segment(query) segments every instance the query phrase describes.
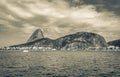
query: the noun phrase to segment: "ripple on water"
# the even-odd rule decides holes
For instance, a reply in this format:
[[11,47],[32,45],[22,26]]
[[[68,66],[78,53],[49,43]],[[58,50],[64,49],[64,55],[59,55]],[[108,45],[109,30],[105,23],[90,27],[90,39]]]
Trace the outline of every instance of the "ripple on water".
[[14,51],[12,52],[2,52],[2,54],[0,54],[0,77],[120,77],[120,53],[118,52],[78,52],[80,51],[72,52],[64,52],[60,51],[56,52],[29,52],[27,53]]

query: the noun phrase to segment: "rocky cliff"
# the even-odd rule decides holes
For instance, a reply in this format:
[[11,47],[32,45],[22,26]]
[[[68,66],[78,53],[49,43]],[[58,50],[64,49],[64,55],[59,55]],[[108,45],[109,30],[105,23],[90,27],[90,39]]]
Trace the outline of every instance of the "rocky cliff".
[[42,31],[40,29],[36,29],[38,30],[35,30],[28,40],[27,42],[31,42],[39,39],[44,38]]
[[74,49],[83,49],[83,50],[90,47],[106,47],[107,45],[105,39],[101,36],[97,34],[88,32],[77,32],[77,33],[69,35],[59,38],[54,41],[56,41],[59,48],[62,49],[71,49],[69,50]]

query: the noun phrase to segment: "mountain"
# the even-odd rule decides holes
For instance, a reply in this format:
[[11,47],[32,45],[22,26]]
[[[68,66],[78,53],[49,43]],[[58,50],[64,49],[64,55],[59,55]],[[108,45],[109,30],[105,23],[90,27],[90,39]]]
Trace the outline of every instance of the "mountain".
[[116,40],[108,42],[109,47],[111,45],[120,47],[120,39]]
[[83,49],[83,50],[88,48],[91,47],[106,47],[107,45],[107,44],[104,38],[101,36],[97,34],[88,32],[77,32],[77,33],[64,36],[65,37],[61,37],[59,38],[54,40],[47,38],[41,38],[34,41],[31,41],[23,44],[11,46],[14,47],[31,47],[35,46],[40,47],[49,47],[53,49],[64,50],[78,50]]
[[35,30],[28,40],[27,42],[31,42],[39,39],[44,38],[42,31],[40,29],[36,29],[38,30]]
[[104,38],[101,36],[97,34],[88,32],[77,32],[77,33],[69,35],[59,38],[55,40],[57,43],[58,47],[60,47],[60,49],[73,49],[71,50],[78,49],[83,49],[83,50],[90,47],[106,47],[107,45],[107,44]]

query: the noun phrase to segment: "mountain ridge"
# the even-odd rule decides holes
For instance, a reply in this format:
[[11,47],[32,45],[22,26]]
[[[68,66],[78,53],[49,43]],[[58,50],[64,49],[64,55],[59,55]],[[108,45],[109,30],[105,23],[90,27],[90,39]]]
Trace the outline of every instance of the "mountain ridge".
[[77,32],[77,33],[66,35],[62,37],[55,39],[54,40],[49,38],[43,38],[37,39],[33,41],[27,42],[23,44],[15,45],[9,47],[35,47],[33,46],[40,47],[49,47],[53,49],[62,50],[78,50],[83,49],[83,50],[88,48],[91,47],[106,47],[107,45],[106,41],[103,36],[100,35],[95,33],[89,32]]

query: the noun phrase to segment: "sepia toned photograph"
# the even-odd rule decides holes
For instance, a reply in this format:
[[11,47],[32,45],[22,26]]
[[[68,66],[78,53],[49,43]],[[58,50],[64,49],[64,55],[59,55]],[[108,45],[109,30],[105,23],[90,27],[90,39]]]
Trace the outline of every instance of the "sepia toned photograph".
[[120,0],[0,0],[0,77],[120,77]]

